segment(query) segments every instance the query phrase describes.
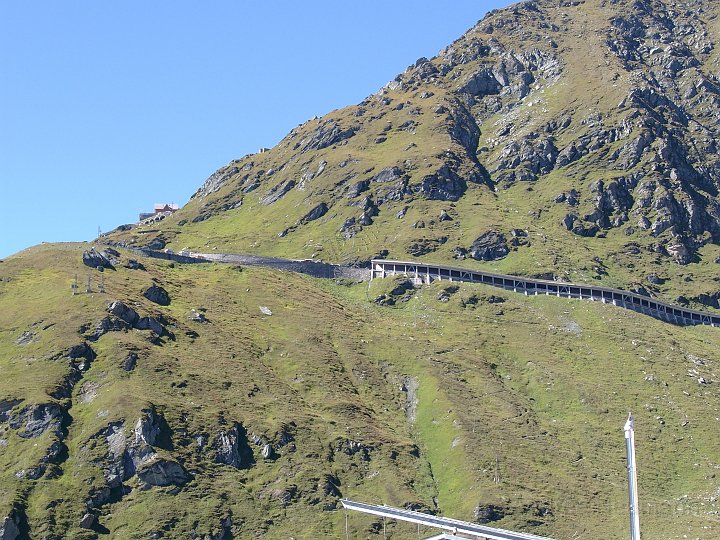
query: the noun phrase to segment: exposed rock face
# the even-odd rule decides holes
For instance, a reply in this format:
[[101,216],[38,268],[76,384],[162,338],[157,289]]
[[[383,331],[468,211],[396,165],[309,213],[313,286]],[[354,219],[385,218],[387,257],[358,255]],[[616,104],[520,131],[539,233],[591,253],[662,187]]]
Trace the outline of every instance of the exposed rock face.
[[510,250],[504,235],[495,231],[487,231],[477,238],[470,247],[468,251],[471,257],[477,260],[488,261],[497,260],[506,257]]
[[140,482],[148,486],[165,486],[172,485],[181,486],[188,482],[190,478],[188,474],[179,463],[171,460],[159,459],[155,459],[150,462],[144,464],[138,469],[137,474]]
[[20,532],[19,525],[14,519],[9,516],[6,516],[0,520],[0,540],[16,540],[20,538]]
[[96,251],[95,248],[90,248],[92,249],[83,252],[82,256],[83,264],[90,267],[98,269],[108,268],[109,269],[115,269],[109,259],[104,255]]
[[123,370],[128,371],[133,371],[137,364],[138,359],[139,359],[138,355],[134,352],[130,352],[126,358],[123,361],[121,366]]
[[237,469],[242,469],[251,466],[253,461],[252,452],[248,444],[247,433],[242,425],[235,423],[229,430],[220,432],[215,439],[212,445],[216,452],[215,462],[229,465]]
[[144,297],[153,302],[159,305],[166,306],[170,304],[171,300],[169,295],[166,290],[162,287],[157,285],[151,285],[143,294]]
[[140,317],[137,312],[120,301],[114,301],[108,305],[108,312],[117,317],[129,325],[134,326]]
[[328,211],[328,207],[326,203],[322,202],[311,210],[304,216],[300,220],[300,224],[306,224],[310,222],[318,219],[325,215]]
[[62,437],[62,432],[61,425],[64,414],[64,412],[60,406],[54,403],[46,403],[35,405],[29,405],[9,417],[9,423],[10,427],[17,430],[18,437],[27,438],[34,438],[38,437],[47,431],[53,432],[57,436]]
[[294,180],[287,180],[282,182],[271,189],[265,197],[261,198],[261,203],[265,205],[270,205],[277,201],[283,197],[295,187],[296,183]]

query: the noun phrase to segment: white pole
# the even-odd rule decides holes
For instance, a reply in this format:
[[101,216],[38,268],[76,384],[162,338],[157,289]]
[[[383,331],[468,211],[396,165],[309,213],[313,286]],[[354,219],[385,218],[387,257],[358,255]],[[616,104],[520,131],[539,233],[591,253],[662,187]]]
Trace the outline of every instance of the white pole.
[[637,488],[637,474],[635,450],[634,421],[632,414],[630,413],[624,427],[626,443],[627,461],[628,472],[629,494],[630,525],[631,531],[631,540],[640,540],[639,512]]

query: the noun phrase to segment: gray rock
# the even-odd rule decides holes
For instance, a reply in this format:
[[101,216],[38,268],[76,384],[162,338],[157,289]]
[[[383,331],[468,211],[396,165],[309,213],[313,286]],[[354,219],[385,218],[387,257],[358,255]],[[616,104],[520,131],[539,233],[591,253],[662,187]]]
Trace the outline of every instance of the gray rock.
[[473,259],[487,261],[498,260],[504,258],[510,252],[505,236],[497,231],[491,230],[484,233],[475,240],[468,250],[469,254]]
[[664,284],[666,280],[665,279],[660,277],[656,274],[654,273],[650,273],[647,277],[648,282],[655,285],[660,285]]
[[573,226],[575,222],[578,218],[575,214],[570,213],[565,215],[561,222],[564,228],[569,231],[572,230]]
[[236,423],[229,430],[220,432],[213,442],[212,447],[216,451],[215,462],[229,465],[237,469],[247,468],[252,465],[252,451],[249,446],[247,438],[247,433],[245,429],[242,425]]
[[22,402],[22,400],[0,400],[0,422],[5,422],[9,419],[11,410]]
[[92,268],[96,268],[98,269],[103,268],[114,269],[112,264],[103,254],[99,253],[93,248],[83,252],[82,256],[83,264]]
[[134,327],[139,330],[150,330],[158,336],[162,336],[165,332],[164,326],[156,319],[152,317],[141,317],[136,323]]
[[41,459],[41,463],[46,464],[50,463],[55,464],[62,462],[67,455],[67,448],[63,442],[59,441],[54,441],[48,448],[45,452],[45,455]]
[[122,369],[128,372],[133,371],[136,366],[137,362],[139,358],[135,352],[130,352],[127,357],[123,361],[121,365]]
[[419,186],[413,186],[413,190],[423,195],[429,200],[458,201],[463,196],[467,189],[467,184],[465,180],[449,167],[444,164],[436,173],[423,177]]
[[79,526],[84,529],[91,529],[95,526],[97,519],[95,515],[90,513],[86,513],[81,519],[79,523]]
[[163,287],[156,285],[151,285],[143,294],[144,297],[153,302],[159,305],[166,306],[170,304],[171,300],[168,293]]
[[306,224],[310,222],[318,219],[326,214],[328,210],[328,207],[326,203],[322,202],[316,206],[300,219],[300,224]]
[[282,182],[274,187],[263,197],[259,200],[262,204],[267,206],[272,204],[287,194],[291,190],[295,187],[296,183],[294,180],[287,180]]
[[498,94],[501,90],[502,86],[493,73],[491,69],[487,68],[482,68],[470,76],[463,85],[458,88],[459,92],[467,93],[478,98],[490,95]]
[[305,152],[309,150],[319,150],[342,142],[352,137],[358,129],[357,127],[352,127],[344,130],[335,120],[327,120],[320,125],[309,137],[302,140],[297,145],[301,152]]
[[142,465],[137,471],[137,475],[140,482],[146,486],[168,486],[170,485],[181,486],[188,482],[190,478],[188,474],[180,464],[174,461],[158,458]]
[[474,516],[476,521],[481,524],[491,523],[503,519],[508,512],[506,508],[493,504],[489,504],[491,505],[479,506],[474,510]]
[[161,250],[165,248],[166,247],[166,243],[164,239],[157,237],[152,240],[147,244],[147,248],[151,250]]
[[447,212],[447,211],[443,209],[440,213],[439,216],[439,220],[440,222],[447,221],[452,221],[453,219]]
[[129,259],[126,264],[125,267],[129,269],[136,270],[145,270],[145,268],[143,264],[134,259]]
[[37,341],[37,333],[30,331],[25,331],[20,337],[16,339],[15,343],[18,345],[23,346],[31,343]]
[[139,318],[139,316],[137,312],[120,301],[114,301],[108,305],[108,312],[114,315],[131,326],[135,325]]
[[64,413],[63,409],[56,403],[46,403],[35,405],[29,405],[25,407],[20,411],[12,415],[9,420],[10,427],[17,430],[17,434],[22,438],[33,438],[38,437],[47,431],[50,431],[60,438],[63,436],[61,426]]
[[402,175],[402,171],[397,167],[393,167],[389,168],[386,168],[380,171],[372,180],[373,182],[384,183],[389,182],[393,182],[399,179]]
[[68,350],[67,355],[71,360],[76,360],[82,358],[90,362],[94,360],[97,356],[93,349],[86,342],[79,344],[72,347]]
[[272,445],[268,443],[264,445],[261,454],[264,459],[272,459],[275,455],[275,451]]
[[103,335],[112,331],[125,331],[130,328],[130,325],[126,322],[120,319],[114,318],[108,316],[105,317],[97,324],[93,333],[86,337],[91,341],[96,341]]
[[47,468],[43,465],[38,465],[27,469],[23,469],[17,472],[15,475],[18,479],[37,480],[43,476]]
[[354,198],[361,194],[369,189],[370,185],[370,180],[361,180],[352,185],[349,189],[346,195],[347,198]]
[[16,540],[20,538],[20,533],[19,524],[15,520],[9,516],[5,516],[0,522],[0,540]]

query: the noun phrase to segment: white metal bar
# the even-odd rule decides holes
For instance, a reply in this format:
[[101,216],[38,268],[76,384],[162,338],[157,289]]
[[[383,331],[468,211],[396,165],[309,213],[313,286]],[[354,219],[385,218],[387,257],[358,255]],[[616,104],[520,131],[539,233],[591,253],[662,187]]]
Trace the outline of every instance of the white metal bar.
[[518,533],[502,529],[493,528],[453,519],[440,517],[415,511],[358,502],[345,499],[340,500],[345,509],[386,517],[450,531],[454,534],[464,534],[488,540],[552,540],[552,539],[527,533]]

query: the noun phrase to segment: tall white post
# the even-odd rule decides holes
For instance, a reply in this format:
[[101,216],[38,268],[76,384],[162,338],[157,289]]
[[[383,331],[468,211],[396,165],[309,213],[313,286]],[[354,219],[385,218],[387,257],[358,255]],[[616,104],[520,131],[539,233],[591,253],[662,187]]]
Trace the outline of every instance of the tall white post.
[[629,491],[629,504],[630,516],[631,540],[640,540],[639,512],[637,488],[637,475],[635,449],[634,420],[632,414],[630,413],[624,427],[626,443],[627,460]]

